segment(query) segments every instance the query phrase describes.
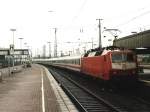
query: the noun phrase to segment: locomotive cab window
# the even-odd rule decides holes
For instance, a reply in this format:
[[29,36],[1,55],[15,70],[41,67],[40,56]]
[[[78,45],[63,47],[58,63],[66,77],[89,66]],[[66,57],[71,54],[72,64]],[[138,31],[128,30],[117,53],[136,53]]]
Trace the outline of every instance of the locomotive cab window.
[[113,53],[112,56],[112,61],[113,63],[122,62],[133,62],[134,61],[134,57],[133,54],[127,53]]
[[133,54],[128,54],[127,53],[126,58],[128,62],[133,62],[134,61],[134,57]]
[[118,62],[122,62],[122,54],[114,53],[112,55],[112,61],[113,63]]

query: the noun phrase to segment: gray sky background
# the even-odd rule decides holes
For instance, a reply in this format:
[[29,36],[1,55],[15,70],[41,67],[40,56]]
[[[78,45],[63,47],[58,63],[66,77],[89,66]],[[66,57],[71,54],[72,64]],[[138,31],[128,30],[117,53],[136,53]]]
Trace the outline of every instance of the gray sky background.
[[[150,24],[149,20],[150,16],[150,1],[148,0],[89,0],[1,0],[0,3],[0,47],[4,47],[8,48],[11,43],[12,45],[12,33],[9,29],[14,28],[18,31],[15,32],[15,48],[20,48],[20,40],[17,38],[24,38],[22,42],[22,48],[26,48],[24,45],[25,41],[29,46],[32,46],[33,54],[36,54],[42,51],[42,47],[45,43],[48,51],[48,46],[47,42],[49,41],[54,42],[54,28],[58,29],[57,33],[58,45],[58,51],[64,50],[65,53],[69,50],[75,49],[78,47],[77,42],[89,42],[93,39],[95,44],[99,43],[98,42],[98,21],[95,19],[101,18],[103,19],[102,24],[102,32],[103,32],[103,27],[110,28],[116,28],[120,30],[119,37],[122,37],[131,34],[132,31],[140,32],[141,31],[147,30],[150,28]],[[103,38],[104,35],[108,37],[102,39],[103,46],[109,45],[108,39],[114,38],[108,33],[105,32],[101,34]],[[67,41],[75,43],[70,44],[66,44]],[[86,49],[90,48],[90,45],[84,45],[88,48]],[[54,46],[52,42],[52,51]],[[53,12],[47,12],[51,10]],[[82,29],[82,32],[79,31]]]

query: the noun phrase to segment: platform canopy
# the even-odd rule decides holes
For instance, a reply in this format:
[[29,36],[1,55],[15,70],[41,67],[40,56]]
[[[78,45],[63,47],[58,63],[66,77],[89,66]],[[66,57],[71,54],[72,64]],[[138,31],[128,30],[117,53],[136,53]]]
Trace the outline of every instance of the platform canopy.
[[122,47],[133,49],[138,48],[150,48],[150,30],[146,30],[148,31],[145,31],[131,35],[124,37],[114,40],[113,45],[117,46]]
[[150,54],[150,30],[146,30],[148,31],[145,31],[131,35],[124,37],[114,40],[113,45],[115,46],[122,47],[134,50],[137,54]]
[[0,55],[14,55],[12,54],[17,55],[29,55],[29,50],[27,49],[14,49],[14,53],[13,50],[7,49],[0,49]]

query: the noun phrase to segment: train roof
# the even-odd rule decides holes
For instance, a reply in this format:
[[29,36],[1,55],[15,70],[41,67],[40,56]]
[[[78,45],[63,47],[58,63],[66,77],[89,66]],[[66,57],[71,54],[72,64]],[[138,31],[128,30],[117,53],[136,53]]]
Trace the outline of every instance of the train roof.
[[68,59],[66,60],[73,59],[77,59],[81,58],[81,55],[77,55],[79,56],[68,56],[62,57],[52,58],[48,59],[53,61],[56,60],[64,60]]
[[126,48],[122,47],[112,46],[108,46],[106,47],[100,48],[102,47],[100,47],[93,49],[88,50],[87,52],[92,52],[97,51],[110,50],[124,50]]
[[81,55],[77,55],[79,56],[71,56],[59,57],[55,58],[43,59],[35,59],[32,61],[52,61],[61,60],[65,60],[76,59],[80,59],[81,57]]
[[131,51],[127,49],[122,47],[113,46],[110,46],[101,48],[100,47],[93,49],[88,50],[84,55],[84,57],[88,57],[95,56],[104,55],[109,52],[112,51],[119,51],[117,52],[124,50],[129,51]]

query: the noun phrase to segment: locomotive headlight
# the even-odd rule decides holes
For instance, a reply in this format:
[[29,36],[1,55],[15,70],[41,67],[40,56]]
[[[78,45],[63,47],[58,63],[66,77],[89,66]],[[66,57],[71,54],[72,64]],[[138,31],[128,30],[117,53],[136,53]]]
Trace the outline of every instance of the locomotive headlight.
[[115,71],[113,71],[113,74],[117,74],[117,72]]

